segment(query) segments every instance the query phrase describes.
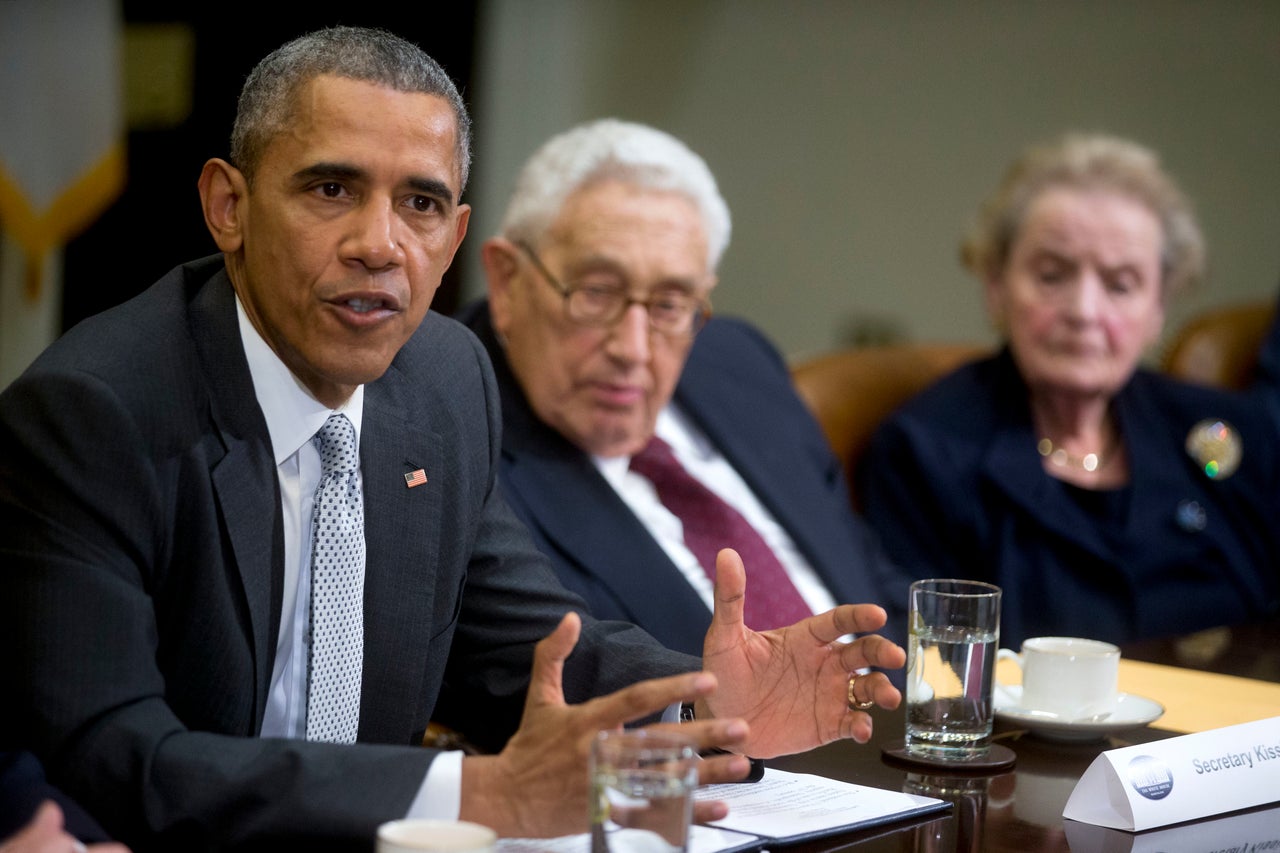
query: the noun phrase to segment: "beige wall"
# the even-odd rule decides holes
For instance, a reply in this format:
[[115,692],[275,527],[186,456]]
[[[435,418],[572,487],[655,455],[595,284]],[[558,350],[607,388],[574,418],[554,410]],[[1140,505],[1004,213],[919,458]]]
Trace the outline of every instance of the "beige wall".
[[1280,4],[1271,0],[1129,0],[1122,2],[815,0],[489,0],[483,7],[476,84],[468,96],[477,113],[477,179],[469,194],[475,213],[465,251],[472,254],[467,293],[480,292],[478,246],[495,229],[517,168],[547,136],[581,120],[610,115],[651,123],[678,135],[707,158],[734,213],[734,232],[714,299],[717,309],[753,318],[792,358],[823,350],[861,334],[944,340],[989,339],[976,287],[956,262],[956,242],[975,206],[1020,147],[1068,129],[1101,130],[1129,136],[1156,148],[1196,203],[1208,236],[1212,270],[1206,287],[1172,307],[1168,329],[1202,307],[1271,296],[1280,291]]

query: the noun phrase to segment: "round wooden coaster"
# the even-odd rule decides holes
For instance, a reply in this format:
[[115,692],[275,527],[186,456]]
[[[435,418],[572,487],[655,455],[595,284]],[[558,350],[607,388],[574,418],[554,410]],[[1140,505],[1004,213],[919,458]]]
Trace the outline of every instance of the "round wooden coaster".
[[1016,754],[1009,748],[1001,744],[991,744],[988,753],[985,757],[966,760],[948,760],[916,755],[907,752],[904,740],[900,739],[885,744],[882,748],[882,755],[890,763],[908,765],[914,767],[923,767],[957,773],[987,774],[1001,772],[1013,767],[1016,762]]

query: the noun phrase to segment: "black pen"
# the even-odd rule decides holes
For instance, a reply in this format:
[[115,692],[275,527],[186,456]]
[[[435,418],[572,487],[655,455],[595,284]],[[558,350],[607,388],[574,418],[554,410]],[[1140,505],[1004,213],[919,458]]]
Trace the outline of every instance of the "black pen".
[[[765,769],[765,764],[763,759],[747,757],[750,764],[749,772],[746,777],[738,780],[730,780],[730,783],[752,783],[760,781],[763,777]],[[730,751],[714,747],[699,751],[700,756],[704,758],[715,755],[728,755],[735,754]]]

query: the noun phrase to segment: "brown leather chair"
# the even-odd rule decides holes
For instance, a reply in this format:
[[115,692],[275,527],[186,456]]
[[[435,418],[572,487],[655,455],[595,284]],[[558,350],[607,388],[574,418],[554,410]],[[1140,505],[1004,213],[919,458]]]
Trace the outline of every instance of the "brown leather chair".
[[1191,318],[1178,331],[1163,352],[1160,366],[1167,373],[1182,380],[1240,390],[1251,382],[1262,341],[1273,320],[1276,301],[1268,299],[1207,310]]
[[813,357],[792,366],[792,377],[800,396],[810,407],[845,470],[855,507],[860,505],[855,490],[854,472],[873,432],[883,419],[908,399],[960,364],[993,351],[989,344],[919,343],[868,346],[844,349]]

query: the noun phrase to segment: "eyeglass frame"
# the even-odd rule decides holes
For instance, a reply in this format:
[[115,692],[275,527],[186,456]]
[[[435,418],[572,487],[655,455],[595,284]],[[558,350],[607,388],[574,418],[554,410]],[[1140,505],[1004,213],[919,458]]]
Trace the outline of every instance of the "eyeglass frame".
[[634,298],[625,290],[621,291],[621,309],[607,319],[586,319],[574,316],[570,306],[571,297],[584,288],[566,284],[549,270],[533,248],[523,240],[517,240],[513,243],[528,257],[543,278],[562,298],[566,318],[580,325],[600,328],[611,327],[621,320],[632,305],[644,306],[651,330],[670,338],[686,337],[692,339],[706,324],[712,313],[711,303],[706,297],[690,293],[681,294],[694,302],[694,309],[690,317],[688,330],[669,331],[654,324],[654,313],[650,308],[651,293],[646,300]]

